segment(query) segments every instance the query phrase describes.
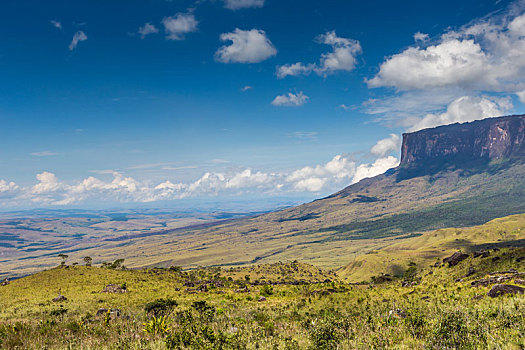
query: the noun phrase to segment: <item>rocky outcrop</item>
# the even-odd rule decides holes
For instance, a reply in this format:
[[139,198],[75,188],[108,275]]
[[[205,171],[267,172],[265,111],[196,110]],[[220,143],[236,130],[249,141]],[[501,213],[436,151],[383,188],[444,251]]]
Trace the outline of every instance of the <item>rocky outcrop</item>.
[[502,284],[498,284],[493,286],[491,290],[487,293],[488,296],[493,298],[496,297],[507,294],[524,294],[525,288],[519,287],[520,286]]
[[115,284],[109,284],[100,292],[105,293],[126,293],[127,291],[126,289],[119,285]]
[[525,115],[485,119],[463,124],[455,124],[422,130],[417,132],[404,134],[401,155],[401,166],[412,166],[423,165],[430,162],[460,162],[480,160],[491,160],[525,155]]
[[443,263],[448,263],[449,267],[455,266],[456,265],[460,262],[468,258],[469,256],[470,255],[460,252],[456,252],[451,256],[444,259],[443,258]]

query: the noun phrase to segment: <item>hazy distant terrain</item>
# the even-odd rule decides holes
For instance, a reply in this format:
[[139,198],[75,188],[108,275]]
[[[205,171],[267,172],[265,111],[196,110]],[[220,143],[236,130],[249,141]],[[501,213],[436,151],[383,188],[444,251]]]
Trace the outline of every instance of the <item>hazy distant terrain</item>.
[[243,216],[249,214],[230,213],[178,212],[140,209],[142,210],[116,210],[96,211],[74,210],[41,210],[0,213],[0,262],[2,267],[0,275],[23,275],[56,265],[59,253],[68,254],[78,259],[88,255],[98,262],[115,259],[116,256],[121,257],[122,252],[119,248],[131,247],[123,256],[132,260],[135,254],[145,257],[151,254],[155,255],[155,249],[149,253],[138,253],[135,242],[147,239],[153,235],[162,235],[184,227],[201,227],[209,224]]

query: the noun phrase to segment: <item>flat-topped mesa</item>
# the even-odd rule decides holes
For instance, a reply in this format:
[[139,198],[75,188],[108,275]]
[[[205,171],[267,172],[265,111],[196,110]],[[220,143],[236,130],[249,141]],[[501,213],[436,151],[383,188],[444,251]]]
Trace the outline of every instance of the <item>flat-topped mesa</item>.
[[400,166],[410,165],[414,166],[437,162],[445,162],[454,163],[468,161],[521,157],[525,156],[525,115],[492,118],[461,124],[454,124],[403,134],[403,140]]

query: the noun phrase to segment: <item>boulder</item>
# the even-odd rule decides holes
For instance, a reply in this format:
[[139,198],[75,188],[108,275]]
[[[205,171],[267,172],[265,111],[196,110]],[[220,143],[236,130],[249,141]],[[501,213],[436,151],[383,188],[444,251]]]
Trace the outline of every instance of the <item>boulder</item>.
[[468,258],[469,256],[470,255],[458,251],[451,256],[444,259],[443,258],[443,263],[448,263],[449,267],[455,266],[456,265],[460,262]]
[[466,275],[464,276],[467,277],[468,277],[476,273],[476,271],[473,267],[469,267],[469,269]]
[[126,293],[127,291],[127,290],[116,284],[109,284],[100,292],[105,293]]
[[259,297],[258,302],[265,302],[267,300],[264,296],[260,296],[262,297]]
[[491,254],[487,251],[483,250],[480,250],[475,252],[474,251],[473,256],[474,258],[481,257],[487,257]]
[[120,317],[121,313],[122,312],[118,309],[111,309],[101,308],[97,310],[96,316],[98,317],[106,315],[108,312],[109,310],[111,318],[112,317]]
[[503,284],[498,284],[493,286],[491,290],[487,293],[488,296],[494,298],[502,295],[509,294],[524,294],[525,290],[525,288],[520,287],[518,286]]
[[54,302],[60,302],[65,301],[68,299],[60,293],[59,294],[59,295],[51,300]]

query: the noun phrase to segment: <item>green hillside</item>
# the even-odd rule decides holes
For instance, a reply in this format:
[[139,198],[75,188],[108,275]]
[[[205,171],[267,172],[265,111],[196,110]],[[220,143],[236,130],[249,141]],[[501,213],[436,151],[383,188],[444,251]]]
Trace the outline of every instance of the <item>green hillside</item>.
[[502,248],[510,246],[517,247],[525,246],[525,214],[520,214],[493,220],[480,226],[465,228],[450,228],[422,233],[421,235],[405,239],[401,239],[397,242],[388,244],[378,249],[370,251],[363,255],[356,257],[354,261],[338,271],[340,275],[354,281],[368,280],[373,276],[379,276],[384,274],[395,275],[402,275],[411,262],[419,266],[428,266],[459,250],[468,253],[495,248]]
[[[523,295],[513,294],[492,298],[486,295],[498,280],[519,289],[525,272],[525,248],[504,248],[498,251],[491,251],[489,257],[468,258],[454,267],[417,265],[404,274],[403,278],[378,284],[355,285],[344,283],[331,272],[296,262],[230,269],[209,268],[183,272],[176,269],[122,270],[76,266],[56,268],[14,281],[0,288],[0,348],[7,349],[377,349],[522,349],[525,345],[525,300]],[[126,290],[122,293],[106,293],[102,290],[110,283],[115,284],[114,291]],[[60,292],[67,300],[51,301]],[[476,286],[471,285],[484,279],[490,282]],[[401,287],[402,280],[409,283],[409,287]]]

